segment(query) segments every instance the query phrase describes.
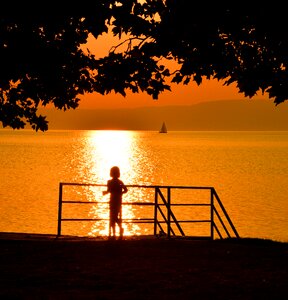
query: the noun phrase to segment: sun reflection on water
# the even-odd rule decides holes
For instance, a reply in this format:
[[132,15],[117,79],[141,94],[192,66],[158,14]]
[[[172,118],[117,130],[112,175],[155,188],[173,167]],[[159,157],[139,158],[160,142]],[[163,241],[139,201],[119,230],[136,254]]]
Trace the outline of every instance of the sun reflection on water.
[[[135,133],[131,131],[93,131],[87,132],[87,150],[89,154],[85,156],[89,158],[87,164],[91,167],[89,179],[90,183],[106,184],[109,177],[111,167],[115,165],[119,167],[121,172],[120,179],[127,185],[137,183],[137,174],[136,170],[137,166],[137,147]],[[97,201],[98,203],[92,206],[88,214],[89,218],[104,219],[92,223],[88,235],[91,236],[104,236],[108,234],[109,226],[109,206],[107,202],[109,201],[109,195],[103,197],[102,192],[107,187],[88,187],[88,201],[92,202]],[[124,235],[135,235],[140,234],[138,224],[123,223]],[[123,195],[123,202],[134,202],[142,198],[141,191],[136,193],[128,188],[128,193]],[[122,210],[122,219],[131,219],[135,218],[135,213],[136,208],[129,205],[123,205]]]

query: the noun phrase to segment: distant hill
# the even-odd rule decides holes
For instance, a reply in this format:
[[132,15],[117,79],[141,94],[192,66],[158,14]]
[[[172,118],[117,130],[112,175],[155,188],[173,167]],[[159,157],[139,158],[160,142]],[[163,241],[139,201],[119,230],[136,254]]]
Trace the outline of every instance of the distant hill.
[[288,103],[283,103],[277,106],[272,101],[258,100],[226,100],[224,101],[217,101],[205,102],[187,106],[170,106],[148,107],[129,109],[104,109],[94,110],[82,109],[70,110],[65,112],[49,109],[42,112],[48,117],[50,129],[111,129],[134,130],[159,130],[163,121],[165,121],[168,131],[179,130],[288,130]]

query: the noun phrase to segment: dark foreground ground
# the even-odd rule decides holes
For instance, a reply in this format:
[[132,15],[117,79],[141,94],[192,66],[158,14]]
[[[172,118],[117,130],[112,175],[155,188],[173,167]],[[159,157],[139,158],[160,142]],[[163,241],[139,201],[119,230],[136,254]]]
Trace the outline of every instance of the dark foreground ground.
[[1,254],[0,259],[0,299],[146,299],[178,299],[287,299],[288,291],[288,244],[264,240],[252,239],[203,241],[176,239],[169,240],[165,238],[132,238],[120,241],[96,240],[90,239],[66,237],[57,240],[54,236],[0,233]]

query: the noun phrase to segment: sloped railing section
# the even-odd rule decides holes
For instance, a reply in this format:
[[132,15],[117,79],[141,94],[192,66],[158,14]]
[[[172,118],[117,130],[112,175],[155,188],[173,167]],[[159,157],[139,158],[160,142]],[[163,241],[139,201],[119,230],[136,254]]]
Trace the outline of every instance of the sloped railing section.
[[[198,239],[208,239],[240,237],[235,227],[218,195],[213,187],[175,186],[157,186],[135,185],[128,185],[129,193],[134,194],[128,201],[123,200],[122,207],[126,206],[133,207],[133,211],[138,215],[122,215],[122,223],[131,226],[142,225],[147,227],[149,225],[153,227],[152,231],[154,236],[181,237],[186,237]],[[84,211],[84,217],[64,217],[63,212],[64,206],[69,205],[78,206],[73,210],[78,213],[84,205],[93,205],[95,211],[100,208],[108,211],[110,202],[101,200],[101,201],[83,199],[80,197],[92,189],[106,189],[105,185],[98,184],[76,183],[60,183],[59,188],[58,221],[57,235],[61,236],[63,222],[105,222],[109,223],[108,213],[103,217],[89,217]],[[83,192],[77,192],[77,199],[65,199],[65,189],[81,187]],[[145,215],[143,207],[150,208],[145,210]],[[102,205],[106,205],[105,209]]]

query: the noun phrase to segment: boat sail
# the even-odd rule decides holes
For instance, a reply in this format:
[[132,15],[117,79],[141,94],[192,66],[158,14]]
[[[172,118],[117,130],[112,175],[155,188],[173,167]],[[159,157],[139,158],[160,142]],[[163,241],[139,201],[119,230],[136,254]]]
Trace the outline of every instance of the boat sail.
[[160,130],[159,133],[167,133],[167,128],[165,123],[164,121]]

